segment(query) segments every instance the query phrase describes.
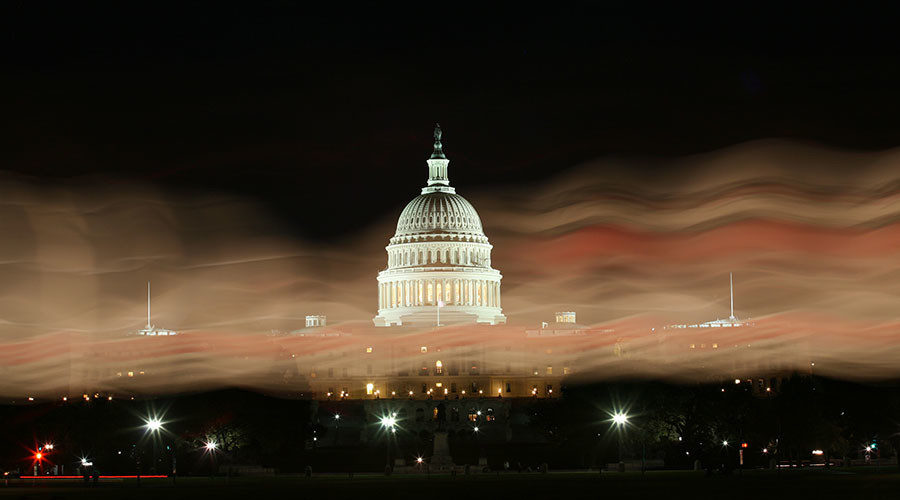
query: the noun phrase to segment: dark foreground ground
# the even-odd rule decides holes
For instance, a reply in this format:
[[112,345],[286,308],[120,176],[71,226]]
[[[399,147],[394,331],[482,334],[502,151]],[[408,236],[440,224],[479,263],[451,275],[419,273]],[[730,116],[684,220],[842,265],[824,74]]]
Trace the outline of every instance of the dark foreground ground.
[[565,498],[666,499],[720,498],[725,499],[900,499],[900,473],[870,470],[834,471],[817,470],[775,473],[771,471],[749,471],[742,475],[706,477],[702,472],[649,472],[643,477],[638,473],[588,473],[513,474],[468,476],[431,475],[401,476],[357,475],[351,479],[346,476],[319,475],[309,479],[300,476],[253,478],[179,478],[174,486],[170,479],[144,480],[139,487],[134,480],[104,482],[95,487],[86,487],[77,483],[33,484],[27,480],[0,489],[0,498],[73,498],[188,499],[207,498],[251,500],[261,498],[328,499],[428,498],[520,498],[530,500]]

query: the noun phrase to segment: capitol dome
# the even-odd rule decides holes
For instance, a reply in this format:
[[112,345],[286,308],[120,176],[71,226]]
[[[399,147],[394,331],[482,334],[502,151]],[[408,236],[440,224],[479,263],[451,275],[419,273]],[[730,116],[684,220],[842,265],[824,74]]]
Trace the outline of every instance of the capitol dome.
[[463,197],[455,193],[442,191],[434,191],[422,194],[412,200],[401,213],[394,238],[415,237],[426,235],[449,235],[466,238],[485,238],[482,227],[480,217],[472,205]]
[[483,231],[480,217],[472,205],[450,186],[447,170],[449,162],[442,150],[440,125],[436,125],[434,149],[428,161],[429,179],[421,194],[408,203],[400,215],[395,233],[387,245],[388,265],[378,276],[379,290],[378,315],[373,319],[377,327],[410,324],[435,325],[464,322],[474,322],[491,324],[506,323],[500,304],[500,272],[491,267],[490,255],[492,247]]

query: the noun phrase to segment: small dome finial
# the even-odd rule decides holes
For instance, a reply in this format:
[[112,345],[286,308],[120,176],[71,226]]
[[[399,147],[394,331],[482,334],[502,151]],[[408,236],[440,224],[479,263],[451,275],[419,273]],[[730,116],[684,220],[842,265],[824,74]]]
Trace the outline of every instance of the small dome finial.
[[434,132],[434,143],[433,152],[430,159],[444,159],[446,158],[442,150],[442,146],[441,141],[442,133],[441,128],[439,123],[436,122]]

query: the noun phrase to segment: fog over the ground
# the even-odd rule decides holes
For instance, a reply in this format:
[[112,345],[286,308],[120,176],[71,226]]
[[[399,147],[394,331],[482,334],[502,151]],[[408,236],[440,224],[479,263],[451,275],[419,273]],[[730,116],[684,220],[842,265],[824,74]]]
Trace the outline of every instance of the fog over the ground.
[[[518,331],[551,319],[555,310],[577,310],[579,323],[616,329],[616,339],[628,339],[629,359],[647,359],[645,376],[680,376],[686,370],[718,368],[715,362],[682,361],[651,347],[658,341],[644,333],[669,324],[696,323],[729,316],[728,272],[734,272],[736,317],[753,320],[754,329],[728,332],[761,345],[751,356],[794,358],[801,343],[827,372],[838,376],[886,378],[900,374],[900,151],[857,153],[766,140],[680,160],[609,159],[562,169],[559,176],[538,184],[477,190],[453,184],[477,209],[493,246],[492,264],[503,273],[503,310]],[[153,282],[153,324],[195,336],[179,339],[178,363],[207,369],[206,384],[249,384],[269,373],[268,357],[248,355],[245,365],[216,361],[215,349],[248,349],[272,331],[301,328],[305,314],[326,313],[330,324],[368,325],[376,312],[376,274],[387,263],[384,249],[405,200],[398,200],[396,213],[360,233],[329,244],[298,240],[276,215],[251,201],[215,193],[168,192],[136,183],[83,179],[52,185],[7,175],[0,180],[0,394],[23,395],[25,385],[54,390],[65,377],[75,353],[120,341],[146,324],[146,281]],[[610,372],[609,339],[597,340],[597,355],[579,354],[600,376]],[[491,330],[455,329],[464,344],[483,342]],[[409,167],[409,176],[427,177],[424,163]],[[163,351],[152,362],[165,365],[174,355]],[[465,167],[451,159],[450,174]],[[651,161],[671,168],[640,168]]]

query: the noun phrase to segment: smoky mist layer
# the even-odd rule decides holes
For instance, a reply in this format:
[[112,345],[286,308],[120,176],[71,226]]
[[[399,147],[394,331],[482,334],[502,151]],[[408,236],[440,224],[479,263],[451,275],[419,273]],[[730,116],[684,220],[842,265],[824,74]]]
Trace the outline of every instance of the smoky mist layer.
[[[721,368],[715,360],[689,363],[649,349],[660,342],[646,332],[672,324],[704,322],[729,315],[728,272],[734,272],[736,317],[756,322],[734,342],[768,346],[752,353],[789,357],[798,343],[814,346],[813,355],[837,375],[898,376],[896,349],[900,312],[900,151],[860,154],[765,141],[674,162],[656,179],[629,174],[629,159],[573,167],[547,184],[467,192],[494,244],[493,262],[504,272],[504,310],[519,332],[549,320],[557,309],[577,311],[579,323],[617,331],[584,348],[585,372],[600,376],[624,369],[671,377]],[[152,281],[154,325],[178,331],[184,337],[170,339],[177,352],[148,350],[146,364],[158,370],[195,374],[192,384],[263,386],[270,371],[268,335],[302,328],[305,314],[326,314],[330,325],[356,325],[357,332],[377,308],[376,273],[384,267],[383,248],[392,234],[396,214],[344,241],[328,245],[294,239],[274,215],[247,200],[206,193],[167,193],[136,184],[47,186],[7,176],[0,184],[0,341],[0,394],[19,395],[28,390],[62,390],[74,360],[116,343],[146,340],[126,337],[146,324],[146,282]],[[477,344],[495,333],[475,327],[461,341]],[[232,361],[234,345],[251,350],[246,359]],[[251,353],[255,342],[267,346],[257,357]],[[626,342],[628,349],[612,350],[616,342]],[[169,376],[166,390],[179,389]]]

